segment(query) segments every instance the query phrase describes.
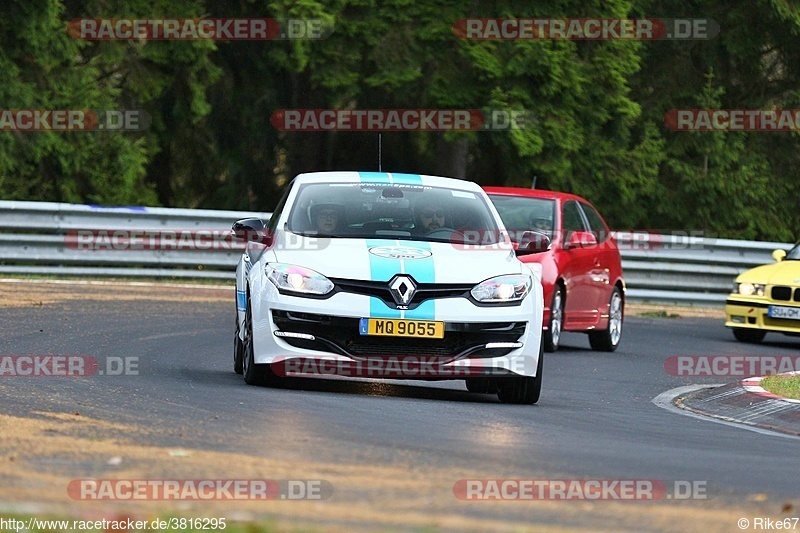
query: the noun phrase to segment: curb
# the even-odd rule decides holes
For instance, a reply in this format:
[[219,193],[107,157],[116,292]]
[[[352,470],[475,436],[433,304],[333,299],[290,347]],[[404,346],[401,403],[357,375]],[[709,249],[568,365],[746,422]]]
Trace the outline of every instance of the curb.
[[[782,400],[788,402],[800,404],[800,400],[783,397],[770,392],[760,386],[760,383],[766,376],[760,377],[752,377],[741,381],[741,384],[745,390],[753,394],[772,399]],[[779,376],[793,376],[800,375],[800,372],[788,372],[779,374]]]
[[[751,377],[740,381],[718,387],[700,389],[684,395],[680,395],[673,401],[676,406],[690,412],[730,422],[795,436],[800,436],[800,400],[788,399],[768,392],[759,385],[763,377]],[[780,375],[796,375],[792,372]]]

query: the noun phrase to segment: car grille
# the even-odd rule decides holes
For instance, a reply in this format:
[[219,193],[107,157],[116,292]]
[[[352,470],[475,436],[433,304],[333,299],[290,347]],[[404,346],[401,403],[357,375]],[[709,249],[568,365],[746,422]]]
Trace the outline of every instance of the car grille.
[[773,300],[784,301],[789,301],[792,295],[792,291],[791,287],[783,286],[773,286],[771,291],[771,295]]
[[792,300],[796,302],[800,302],[800,288],[794,288],[787,286],[772,286],[770,293],[773,300],[782,301],[788,301]]
[[297,348],[318,350],[360,358],[395,356],[434,356],[452,360],[467,357],[499,357],[507,354],[514,348],[483,348],[484,344],[496,342],[518,342],[525,331],[528,322],[464,323],[446,322],[444,339],[430,339],[407,337],[364,336],[359,334],[359,318],[332,317],[327,315],[272,310],[273,322],[281,331],[314,335],[314,340],[289,337],[281,337],[285,342]]
[[[413,310],[426,300],[441,298],[468,298],[474,284],[418,284],[414,295],[407,308]],[[331,278],[337,290],[354,294],[373,296],[379,298],[391,308],[398,308],[392,296],[387,282],[365,281],[350,280]]]

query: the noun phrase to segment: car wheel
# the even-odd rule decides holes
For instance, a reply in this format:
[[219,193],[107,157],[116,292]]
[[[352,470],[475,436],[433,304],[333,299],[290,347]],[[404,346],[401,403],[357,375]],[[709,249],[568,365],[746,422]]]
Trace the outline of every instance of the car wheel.
[[537,403],[540,397],[542,381],[544,350],[544,344],[540,343],[540,348],[536,374],[536,377],[524,377],[502,378],[497,381],[498,389],[497,393],[499,401],[503,403],[524,404],[528,405]]
[[624,310],[624,304],[621,292],[619,288],[615,287],[612,292],[610,299],[609,310],[609,316],[607,329],[600,331],[589,331],[589,337],[590,345],[593,350],[611,352],[616,350],[621,339],[621,331],[623,322]]
[[752,343],[759,343],[765,338],[766,332],[762,330],[753,329],[745,328],[733,328],[733,332],[734,336],[737,340],[741,342]]
[[234,352],[233,356],[234,368],[234,372],[238,374],[243,374],[243,359],[244,347],[239,335],[240,331],[238,316],[238,312],[237,311],[236,319],[236,323],[234,335]]
[[547,330],[543,331],[544,349],[547,352],[554,352],[558,349],[563,326],[564,304],[563,289],[560,284],[556,284],[550,309],[550,318]]
[[280,385],[281,381],[272,371],[269,364],[255,364],[254,359],[253,334],[252,327],[252,313],[249,295],[248,293],[244,324],[243,355],[242,360],[244,381],[250,385],[259,385],[276,386]]
[[470,378],[466,380],[466,387],[469,392],[485,394],[494,394],[498,392],[496,380],[491,378]]

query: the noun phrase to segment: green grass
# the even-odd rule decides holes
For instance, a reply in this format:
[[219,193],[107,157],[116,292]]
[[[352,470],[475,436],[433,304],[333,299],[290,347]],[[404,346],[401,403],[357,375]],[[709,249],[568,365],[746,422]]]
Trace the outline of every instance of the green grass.
[[676,318],[680,318],[680,315],[675,313],[669,313],[664,310],[660,310],[656,311],[648,311],[639,313],[639,316],[643,316],[653,318],[669,318],[673,319]]
[[760,383],[763,388],[774,394],[785,397],[800,400],[800,376],[767,376]]

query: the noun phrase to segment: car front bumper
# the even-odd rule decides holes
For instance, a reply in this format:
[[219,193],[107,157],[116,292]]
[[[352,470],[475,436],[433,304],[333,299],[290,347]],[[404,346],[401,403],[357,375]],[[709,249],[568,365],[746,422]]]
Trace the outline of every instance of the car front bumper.
[[[280,294],[270,282],[252,287],[256,296],[252,301],[254,360],[255,364],[271,364],[277,373],[306,369],[311,373],[352,376],[416,379],[461,379],[484,376],[535,376],[539,357],[542,329],[542,307],[541,284],[534,283],[531,291],[518,306],[477,306],[462,298],[443,298],[426,302],[424,309],[399,312],[373,297],[348,293],[338,293],[326,299],[305,298]],[[415,320],[431,320],[445,323],[444,339],[432,339],[362,335],[358,332],[360,318],[388,318]],[[388,369],[384,375],[379,369]]]
[[726,302],[725,311],[726,319],[725,326],[731,328],[753,329],[792,334],[800,334],[800,320],[768,317],[768,310],[770,305],[796,308],[800,311],[800,306],[792,302],[774,301],[762,298],[758,299],[728,298]]

